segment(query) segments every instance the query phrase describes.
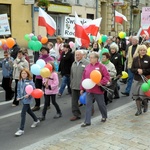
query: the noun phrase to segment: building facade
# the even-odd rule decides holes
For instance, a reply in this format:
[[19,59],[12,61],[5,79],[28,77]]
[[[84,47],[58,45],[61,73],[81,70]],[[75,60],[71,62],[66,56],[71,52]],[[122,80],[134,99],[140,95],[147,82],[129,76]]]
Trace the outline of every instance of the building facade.
[[26,3],[25,5],[25,0],[18,0],[16,3],[16,0],[0,0],[0,14],[7,14],[9,22],[11,33],[11,35],[4,35],[0,37],[0,38],[4,38],[10,36],[16,38],[19,45],[26,46],[27,44],[27,43],[24,39],[24,35],[28,33],[31,33],[32,29],[32,17],[31,4],[27,5]]
[[[52,16],[56,22],[57,26],[57,30],[55,35],[52,37],[48,37],[51,39],[55,39],[59,35],[65,38],[69,38],[73,36],[68,36],[65,32],[65,28],[70,29],[69,23],[66,25],[66,17],[70,18],[70,24],[75,22],[71,20],[74,16],[75,12],[82,18],[84,18],[83,22],[85,22],[89,19],[94,19],[102,16],[101,29],[99,33],[109,35],[118,35],[119,31],[123,31],[127,33],[127,35],[134,34],[138,31],[141,25],[141,15],[142,7],[150,7],[150,0],[124,0],[124,6],[115,6],[114,3],[115,0],[58,0],[50,0],[50,4],[46,10],[48,14]],[[0,0],[0,14],[7,14],[8,16],[11,32],[10,36],[16,38],[19,45],[23,46],[27,46],[27,41],[24,40],[24,35],[26,34],[33,33],[37,35],[47,36],[46,31],[44,27],[38,27],[38,9],[36,1],[34,5],[29,4],[25,4],[25,1],[33,1],[31,0],[19,0],[16,4],[16,0]],[[118,24],[114,22],[114,11],[116,10],[121,13],[127,17],[128,22],[124,22],[123,25]],[[68,32],[69,35],[74,33]],[[0,38],[4,38],[4,36],[0,36]]]

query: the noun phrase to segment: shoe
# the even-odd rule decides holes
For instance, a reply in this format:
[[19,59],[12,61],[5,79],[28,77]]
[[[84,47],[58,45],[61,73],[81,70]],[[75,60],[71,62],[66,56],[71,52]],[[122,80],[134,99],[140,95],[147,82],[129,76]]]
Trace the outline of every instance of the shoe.
[[16,104],[12,104],[12,107],[16,107],[17,105]]
[[82,127],[86,127],[92,125],[90,124],[83,123],[81,126]]
[[40,110],[40,107],[38,106],[36,106],[32,108],[32,111],[36,111]]
[[106,122],[106,118],[102,118],[101,121],[101,122],[105,123],[103,122]]
[[120,80],[122,81],[119,82],[126,84],[127,84],[127,81]]
[[38,118],[40,121],[44,121],[46,119],[44,118],[46,117],[42,116]]
[[129,96],[129,93],[125,92],[122,92],[120,93],[126,96]]
[[121,97],[118,96],[116,96],[112,99],[119,99]]
[[56,119],[62,117],[62,113],[58,113],[52,118]]
[[74,117],[70,118],[70,121],[75,121],[81,119],[81,117],[73,116]]
[[83,104],[79,104],[78,107],[84,106],[83,105]]
[[33,122],[33,125],[32,123],[31,128],[33,128],[37,127],[37,126],[40,122],[40,120],[37,120],[37,122]]
[[15,134],[15,136],[20,136],[24,134],[24,131],[22,130],[18,130]]
[[63,95],[59,93],[58,92],[58,96],[61,97]]
[[143,112],[138,110],[135,114],[135,116],[139,116],[141,114],[143,114],[141,113]]

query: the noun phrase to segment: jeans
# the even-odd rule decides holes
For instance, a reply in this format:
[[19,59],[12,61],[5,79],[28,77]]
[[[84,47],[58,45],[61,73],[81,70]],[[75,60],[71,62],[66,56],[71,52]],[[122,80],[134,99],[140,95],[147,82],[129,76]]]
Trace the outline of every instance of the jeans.
[[61,111],[58,104],[56,102],[56,94],[51,94],[53,95],[44,95],[45,99],[44,107],[42,113],[43,116],[45,117],[47,110],[47,106],[48,106],[50,102],[50,97],[52,101],[52,103],[54,106],[58,114],[61,114]]
[[68,75],[64,75],[62,79],[61,88],[60,86],[59,93],[62,94],[67,84],[68,89],[68,93],[71,94],[70,81],[70,76]]
[[24,128],[26,117],[26,112],[32,117],[35,122],[37,122],[37,118],[33,112],[30,107],[30,104],[23,104],[23,106],[21,114],[21,119],[20,130],[24,130]]
[[132,72],[131,73],[131,69],[128,69],[128,75],[127,86],[125,90],[126,93],[130,93],[130,92],[132,85],[134,76]]

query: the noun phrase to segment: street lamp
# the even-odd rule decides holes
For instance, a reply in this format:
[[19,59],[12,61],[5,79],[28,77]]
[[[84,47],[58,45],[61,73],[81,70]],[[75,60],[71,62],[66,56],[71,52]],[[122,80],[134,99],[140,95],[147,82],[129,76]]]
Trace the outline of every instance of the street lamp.
[[132,13],[134,8],[137,7],[138,7],[139,3],[139,0],[131,0],[131,4],[130,7],[131,11],[130,16],[130,26],[129,35],[133,34],[132,33],[133,19],[133,14]]

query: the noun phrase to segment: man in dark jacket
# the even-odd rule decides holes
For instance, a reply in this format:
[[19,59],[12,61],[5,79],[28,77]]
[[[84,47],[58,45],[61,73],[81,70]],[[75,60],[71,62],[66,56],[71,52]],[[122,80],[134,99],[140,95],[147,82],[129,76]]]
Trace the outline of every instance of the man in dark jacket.
[[61,73],[62,77],[62,81],[61,86],[59,90],[58,96],[61,96],[67,84],[68,88],[68,93],[71,94],[70,81],[70,73],[72,64],[74,61],[74,56],[72,52],[71,51],[69,44],[64,44],[63,49],[64,47],[61,57],[61,59],[59,67],[59,72]]

